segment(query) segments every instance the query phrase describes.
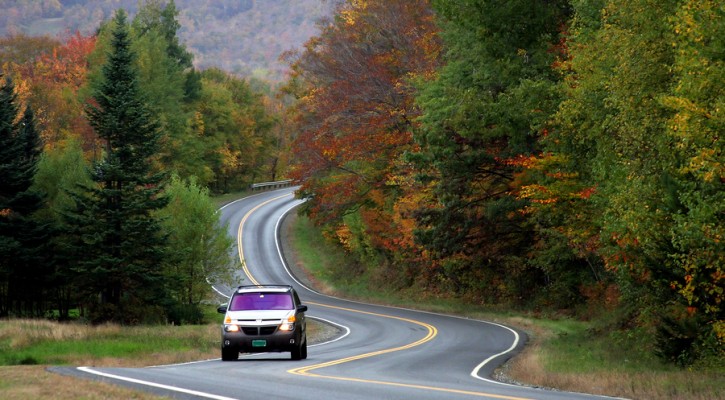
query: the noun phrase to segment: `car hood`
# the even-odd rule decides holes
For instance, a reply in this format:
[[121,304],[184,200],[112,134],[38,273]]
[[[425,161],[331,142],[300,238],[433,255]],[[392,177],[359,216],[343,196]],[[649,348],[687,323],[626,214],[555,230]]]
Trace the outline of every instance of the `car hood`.
[[233,322],[242,322],[250,324],[259,323],[268,323],[272,321],[276,321],[278,322],[294,314],[294,310],[256,310],[252,311],[228,311],[227,316],[231,318]]

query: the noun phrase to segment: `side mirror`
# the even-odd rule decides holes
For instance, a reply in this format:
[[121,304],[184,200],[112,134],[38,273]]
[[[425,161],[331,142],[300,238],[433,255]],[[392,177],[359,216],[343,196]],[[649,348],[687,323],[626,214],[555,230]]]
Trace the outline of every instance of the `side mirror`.
[[297,308],[297,312],[299,312],[303,313],[308,311],[308,307],[305,305],[299,305]]
[[226,304],[222,304],[217,308],[217,312],[221,314],[225,314],[227,311],[228,305]]

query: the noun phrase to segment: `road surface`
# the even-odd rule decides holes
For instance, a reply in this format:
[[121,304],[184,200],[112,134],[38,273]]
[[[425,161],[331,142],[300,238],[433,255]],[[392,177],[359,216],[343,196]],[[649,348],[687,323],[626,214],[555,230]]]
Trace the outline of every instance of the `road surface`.
[[[293,196],[293,187],[258,194],[229,204],[222,208],[223,220],[229,223],[230,234],[237,239],[233,255],[241,266],[237,278],[241,284],[291,284],[297,289],[303,302],[309,306],[308,317],[322,320],[337,326],[342,334],[331,341],[309,347],[307,360],[291,361],[288,353],[242,355],[237,362],[223,362],[218,359],[186,364],[139,368],[77,368],[74,373],[106,380],[177,398],[250,399],[424,399],[594,399],[603,397],[530,388],[500,383],[490,379],[492,371],[524,346],[523,333],[499,324],[417,311],[363,304],[325,296],[302,285],[288,270],[279,247],[278,228],[283,217],[302,202]],[[214,286],[221,293],[229,294],[234,288]]]

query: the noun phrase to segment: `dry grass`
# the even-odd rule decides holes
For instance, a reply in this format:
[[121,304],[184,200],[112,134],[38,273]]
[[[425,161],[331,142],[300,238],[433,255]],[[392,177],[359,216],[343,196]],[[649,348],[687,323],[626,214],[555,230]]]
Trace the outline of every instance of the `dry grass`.
[[63,324],[47,320],[39,319],[14,319],[12,320],[5,320],[0,323],[0,344],[5,340],[10,348],[20,348],[30,346],[39,342],[48,341],[58,342],[68,340],[84,340],[101,336],[109,336],[121,334],[121,326],[112,324],[93,326],[83,324],[67,323]]
[[129,389],[118,386],[96,381],[63,376],[46,371],[45,367],[39,366],[15,366],[11,367],[0,367],[0,398],[8,400],[46,399],[67,400],[85,399],[89,400],[104,399],[128,399],[151,400],[164,399],[165,397],[156,396],[143,392]]
[[[144,340],[169,341],[185,339],[199,345],[121,356],[96,356],[68,351],[56,350],[64,365],[107,367],[141,367],[171,364],[219,358],[219,324],[180,327],[166,326],[142,327],[125,327],[113,324],[94,326],[71,323],[60,323],[43,320],[14,319],[0,321],[0,352],[21,351],[35,347],[57,344],[59,348],[70,342],[81,341],[87,343],[110,338],[120,341],[135,341]],[[46,370],[46,366],[14,366],[0,367],[0,398],[4,400],[50,398],[55,400],[96,399],[163,399],[146,393],[88,379],[82,379],[59,375]],[[310,320],[307,328],[311,343],[318,342],[335,334],[334,328]]]
[[217,324],[198,326],[148,326],[128,327],[112,324],[94,326],[75,323],[59,323],[46,320],[15,319],[0,321],[0,351],[6,355],[0,357],[0,362],[12,364],[46,364],[133,367],[184,362],[218,357],[219,329]]
[[684,370],[667,372],[663,371],[601,371],[568,373],[554,372],[547,368],[550,356],[546,343],[553,336],[551,332],[521,320],[530,332],[530,340],[524,351],[503,367],[499,374],[502,379],[528,385],[551,388],[559,390],[603,395],[635,399],[664,400],[725,400],[725,394],[721,393],[712,383],[722,387],[723,376],[715,373],[703,373]]

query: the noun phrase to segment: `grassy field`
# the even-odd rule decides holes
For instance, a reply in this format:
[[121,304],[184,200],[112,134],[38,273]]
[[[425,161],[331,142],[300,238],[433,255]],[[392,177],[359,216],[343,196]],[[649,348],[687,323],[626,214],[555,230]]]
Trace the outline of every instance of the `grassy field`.
[[[177,326],[170,325],[129,327],[112,324],[94,326],[78,323],[60,323],[44,320],[14,319],[0,321],[0,398],[7,399],[51,398],[55,400],[94,399],[154,399],[161,398],[141,392],[87,379],[81,379],[58,375],[47,371],[47,367],[53,365],[72,366],[135,367],[170,364],[219,358],[220,337],[219,325],[221,318],[216,312],[215,307],[210,307],[207,313],[210,324]],[[327,327],[311,320],[307,323],[310,342],[319,341],[330,334]]]
[[323,237],[306,219],[295,217],[296,221],[291,226],[292,248],[297,263],[306,267],[319,289],[330,294],[342,295],[366,301],[464,316],[507,324],[525,331],[530,339],[525,351],[498,371],[498,378],[512,382],[569,391],[599,394],[636,399],[665,400],[708,400],[725,399],[725,371],[700,369],[684,370],[662,363],[654,356],[646,335],[628,334],[624,336],[595,329],[597,321],[585,322],[568,318],[556,319],[544,319],[509,311],[477,308],[454,299],[421,298],[421,293],[385,292],[370,290],[369,277],[351,277],[345,255],[326,245]]

